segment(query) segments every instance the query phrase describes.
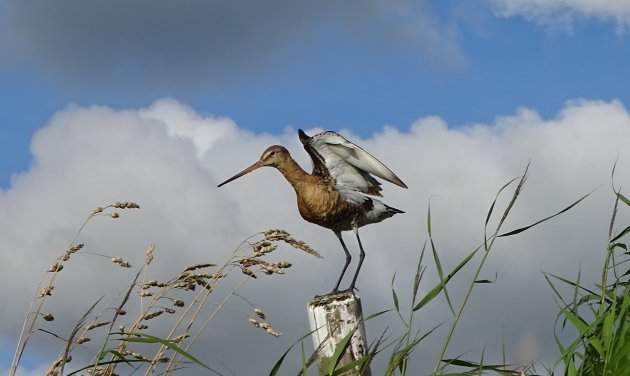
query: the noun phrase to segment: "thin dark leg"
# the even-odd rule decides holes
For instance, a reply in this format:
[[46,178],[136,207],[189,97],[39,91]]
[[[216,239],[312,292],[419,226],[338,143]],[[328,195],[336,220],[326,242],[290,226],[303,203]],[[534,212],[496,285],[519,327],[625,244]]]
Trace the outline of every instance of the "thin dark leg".
[[359,246],[360,250],[360,253],[358,265],[354,276],[350,285],[349,290],[352,291],[355,289],[355,284],[361,268],[365,255],[365,254],[358,232],[358,228],[354,229]]
[[335,234],[338,238],[341,243],[342,246],[346,256],[346,259],[345,264],[342,270],[336,285],[332,291],[332,293],[336,293],[338,290],[339,286],[346,271],[350,263],[351,259],[351,255],[348,250],[343,240],[340,232],[335,231]]

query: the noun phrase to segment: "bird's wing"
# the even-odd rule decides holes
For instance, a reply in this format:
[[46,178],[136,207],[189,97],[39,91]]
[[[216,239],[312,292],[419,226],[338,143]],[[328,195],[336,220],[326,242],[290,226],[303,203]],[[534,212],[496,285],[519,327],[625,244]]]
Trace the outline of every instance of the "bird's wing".
[[327,174],[334,179],[338,187],[380,196],[380,183],[369,174],[376,176],[402,187],[407,188],[405,184],[388,168],[374,157],[360,147],[334,132],[329,131],[320,133],[312,137],[308,137],[300,130],[300,139],[313,161],[314,167],[313,174]]

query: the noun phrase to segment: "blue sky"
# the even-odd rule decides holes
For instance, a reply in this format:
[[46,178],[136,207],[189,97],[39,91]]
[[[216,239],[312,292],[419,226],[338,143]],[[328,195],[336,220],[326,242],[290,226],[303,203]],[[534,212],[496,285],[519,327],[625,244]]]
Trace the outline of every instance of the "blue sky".
[[[489,2],[430,1],[418,7],[435,26],[437,39],[428,43],[407,37],[392,41],[386,40],[390,21],[374,22],[349,30],[325,15],[318,16],[303,34],[284,36],[281,42],[268,41],[271,50],[252,55],[259,60],[246,61],[232,72],[224,67],[197,67],[190,77],[179,77],[187,68],[186,63],[175,62],[177,72],[159,71],[160,63],[150,59],[183,52],[166,43],[163,54],[149,51],[145,59],[141,54],[143,46],[125,46],[138,51],[111,48],[112,62],[100,66],[78,51],[32,51],[9,41],[13,32],[23,36],[19,43],[35,43],[23,28],[18,32],[4,28],[3,61],[0,65],[0,186],[7,187],[12,174],[26,170],[30,161],[29,144],[33,133],[44,125],[54,113],[69,104],[109,106],[120,109],[146,106],[161,97],[169,96],[188,104],[200,112],[230,117],[242,127],[258,132],[278,132],[288,125],[296,127],[348,128],[365,137],[387,125],[405,130],[415,119],[429,115],[441,116],[451,127],[480,122],[491,122],[496,116],[513,113],[520,106],[537,109],[543,116],[552,116],[567,100],[579,98],[628,101],[629,91],[624,79],[630,62],[628,37],[615,22],[578,16],[569,29],[559,29],[518,17],[499,17]],[[5,10],[16,2],[3,1],[5,26],[11,14]],[[98,35],[98,42],[107,42],[108,35]],[[186,35],[180,35],[176,43],[186,43]],[[63,53],[74,53],[78,56],[56,56]],[[233,43],[227,38],[220,43]],[[146,74],[145,69],[158,70]]]
[[[445,268],[456,265],[480,239],[486,212],[496,190],[532,163],[526,189],[506,226],[520,227],[551,214],[596,187],[604,185],[585,202],[554,222],[518,239],[499,243],[501,251],[491,255],[484,279],[499,275],[498,283],[477,290],[449,355],[477,354],[506,345],[510,361],[552,364],[558,354],[552,328],[557,311],[540,270],[571,277],[580,269],[584,280],[599,279],[600,248],[605,244],[610,218],[610,168],[618,160],[616,184],[629,187],[630,154],[626,152],[630,133],[628,70],[630,66],[630,3],[624,0],[604,0],[592,3],[576,0],[485,0],[457,1],[363,0],[296,2],[289,0],[253,1],[161,0],[58,1],[0,0],[0,251],[4,257],[0,272],[10,284],[0,284],[0,296],[13,303],[0,306],[0,349],[13,349],[36,280],[67,245],[82,218],[96,206],[119,200],[138,200],[143,210],[124,215],[115,223],[101,217],[80,236],[88,251],[128,258],[133,265],[142,265],[147,243],[156,242],[159,256],[152,270],[159,277],[199,262],[220,263],[242,239],[267,228],[284,228],[325,256],[319,263],[288,252],[293,269],[276,282],[249,284],[242,294],[261,303],[286,335],[272,340],[241,327],[236,314],[215,326],[201,344],[211,346],[218,335],[223,346],[207,360],[247,375],[271,368],[274,360],[308,330],[303,310],[311,296],[329,291],[344,260],[336,238],[331,232],[300,220],[290,186],[269,168],[260,170],[217,190],[216,185],[252,163],[272,143],[285,145],[302,166],[309,164],[295,133],[296,128],[338,130],[386,163],[409,187],[408,191],[383,183],[385,202],[407,213],[360,230],[367,256],[358,282],[366,313],[392,308],[390,283],[394,272],[401,281],[415,272],[416,253],[425,240],[426,205],[431,196],[433,229]],[[87,253],[74,264],[69,264],[46,308],[62,319],[52,323],[68,331],[96,289],[124,289],[129,278]],[[41,375],[58,352],[46,336],[35,336],[23,360],[20,375]],[[413,361],[417,375],[431,369],[444,334],[437,331]],[[446,302],[435,302],[416,323],[420,331],[449,319]],[[397,318],[372,324],[367,333],[377,333],[391,324],[396,331]],[[0,374],[10,366],[10,356],[0,357]],[[454,301],[466,281],[453,281]],[[358,252],[352,236],[344,235],[352,254]],[[500,350],[487,352],[489,361],[500,361]],[[428,265],[427,286],[438,278]],[[252,355],[248,363],[237,357],[240,350]],[[397,295],[408,296],[408,287],[401,283]],[[286,361],[299,365],[299,356]],[[620,210],[620,222],[629,218]]]

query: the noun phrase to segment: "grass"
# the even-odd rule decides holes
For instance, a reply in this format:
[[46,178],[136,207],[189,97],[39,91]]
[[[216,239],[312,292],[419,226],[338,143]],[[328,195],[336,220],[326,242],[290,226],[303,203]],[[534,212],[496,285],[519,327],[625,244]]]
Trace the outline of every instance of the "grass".
[[[507,364],[505,344],[502,350],[502,362],[496,365],[484,362],[484,349],[479,360],[468,360],[461,356],[449,357],[447,352],[473,290],[479,285],[494,282],[479,277],[498,240],[518,235],[557,217],[577,206],[593,192],[588,193],[560,210],[531,224],[504,232],[503,227],[525,187],[529,165],[521,176],[512,180],[500,188],[485,217],[484,240],[482,244],[472,249],[457,265],[447,272],[439,256],[432,230],[431,207],[427,211],[427,241],[421,251],[411,289],[410,308],[406,313],[401,307],[400,298],[394,287],[395,275],[392,280],[392,299],[396,316],[403,322],[406,331],[390,340],[385,342],[385,332],[373,343],[365,359],[331,369],[325,374],[329,376],[344,374],[366,374],[366,365],[371,364],[376,356],[382,356],[385,349],[390,349],[385,375],[409,375],[409,363],[426,338],[432,335],[440,324],[423,333],[414,330],[414,316],[422,314],[422,310],[438,296],[443,295],[453,315],[452,319],[446,322],[448,329],[430,375],[481,375],[488,374],[511,375],[537,375],[535,364]],[[630,201],[613,189],[615,196],[615,205],[599,295],[585,288],[578,283],[555,277],[559,281],[570,284],[575,290],[572,302],[567,302],[562,299],[549,274],[544,274],[560,303],[558,318],[563,327],[570,324],[575,326],[581,335],[566,348],[557,338],[561,358],[556,364],[547,368],[547,374],[582,375],[619,375],[630,374],[630,333],[626,324],[629,317],[630,293],[628,289],[630,269],[621,272],[614,268],[630,260],[626,245],[618,241],[630,232],[630,225],[616,234],[612,232],[617,205],[620,201],[630,206]],[[472,271],[470,281],[460,302],[453,302],[447,288],[453,277],[475,261],[477,265]],[[439,281],[432,288],[420,289],[427,268],[424,261],[427,249],[431,253]],[[501,212],[496,207],[498,200],[510,187],[514,187],[507,204]],[[499,213],[496,226],[490,230],[489,223]],[[606,282],[610,269],[615,277],[613,283]],[[574,312],[586,310],[591,316],[577,316]],[[269,375],[276,375],[284,357]],[[302,362],[303,371],[311,364]],[[340,343],[347,345],[350,335]],[[420,290],[427,291],[420,296]],[[595,310],[594,303],[599,305]],[[341,358],[342,351],[337,354]]]
[[[219,265],[209,262],[198,263],[184,268],[165,280],[149,279],[149,267],[159,260],[155,255],[156,247],[153,243],[146,248],[144,265],[134,272],[130,263],[120,257],[111,257],[89,251],[89,247],[76,241],[90,222],[100,217],[119,218],[122,210],[139,209],[139,205],[129,202],[117,202],[111,205],[94,209],[87,217],[62,255],[53,262],[45,275],[25,317],[10,371],[11,376],[15,375],[29,343],[36,338],[35,334],[42,332],[61,340],[63,344],[58,358],[53,361],[45,375],[52,376],[84,374],[99,375],[114,375],[124,373],[170,375],[192,364],[204,368],[211,374],[221,374],[190,353],[192,347],[220,311],[229,309],[241,314],[245,322],[274,336],[280,336],[267,319],[262,310],[238,294],[244,284],[264,276],[281,275],[292,265],[285,261],[269,261],[269,256],[277,250],[279,243],[284,243],[293,248],[316,257],[322,257],[306,244],[282,230],[271,230],[255,235],[240,244],[226,261]],[[58,291],[54,289],[55,281],[73,266],[70,261],[78,253],[102,257],[121,268],[129,270],[131,282],[127,288],[108,302],[99,297],[79,319],[67,337],[42,327],[43,322],[55,321],[54,312],[46,312],[46,303],[57,296],[67,294],[71,295],[73,291]],[[90,362],[76,365],[72,362],[74,351],[94,343],[90,348],[94,354]],[[217,296],[217,285],[227,283],[227,276],[236,273],[244,276],[222,296]],[[229,302],[235,299],[246,304],[246,308],[235,306]],[[165,334],[150,333],[153,326],[155,331],[161,332],[168,328]],[[138,313],[133,316],[128,311]]]
[[[546,272],[545,277],[554,294],[559,310],[556,322],[557,331],[561,331],[571,327],[577,332],[576,338],[567,345],[557,341],[561,355],[557,363],[563,366],[565,375],[630,375],[630,303],[630,268],[628,263],[630,259],[627,243],[624,239],[630,232],[630,226],[624,226],[617,231],[616,221],[619,205],[630,206],[630,200],[612,185],[614,204],[609,227],[607,244],[605,248],[601,282],[592,287],[581,281],[580,272],[574,281]],[[559,285],[570,287],[573,291],[570,296],[563,296],[559,291]]]
[[[264,276],[279,275],[292,265],[283,261],[269,261],[268,257],[282,243],[316,257],[321,257],[312,249],[282,230],[271,230],[256,235],[241,243],[227,260],[217,265],[207,262],[191,265],[161,281],[150,279],[150,265],[158,260],[155,245],[148,244],[144,265],[135,270],[122,257],[107,257],[107,261],[130,271],[130,282],[127,288],[108,302],[98,299],[78,319],[70,334],[64,337],[50,330],[43,331],[63,341],[59,357],[53,361],[46,375],[71,375],[160,374],[171,375],[191,365],[203,368],[209,374],[220,374],[217,370],[193,354],[193,346],[219,312],[228,309],[238,312],[249,324],[274,336],[279,335],[261,310],[239,294],[244,284]],[[533,364],[507,364],[505,344],[501,352],[502,363],[488,364],[485,348],[478,359],[465,359],[462,355],[450,356],[449,349],[474,290],[478,285],[495,282],[479,278],[497,244],[560,216],[581,203],[590,193],[570,203],[566,207],[531,224],[511,230],[503,229],[526,185],[528,168],[522,174],[499,189],[485,216],[482,244],[472,248],[462,260],[449,268],[442,261],[432,229],[431,206],[426,213],[427,240],[421,250],[415,273],[410,280],[412,294],[405,299],[396,292],[396,274],[391,281],[392,310],[368,316],[365,321],[381,316],[392,316],[403,324],[403,332],[395,335],[386,330],[372,342],[366,356],[350,364],[342,364],[340,360],[351,339],[352,331],[341,343],[327,367],[327,375],[364,374],[378,357],[385,365],[384,375],[410,375],[414,355],[429,336],[434,336],[439,325],[446,331],[430,375],[539,375]],[[559,354],[556,363],[543,367],[546,375],[630,375],[630,253],[625,239],[630,233],[630,226],[617,224],[618,212],[630,206],[630,200],[613,185],[613,204],[600,281],[585,283],[578,272],[576,278],[563,277],[550,272],[542,273],[558,306],[555,336]],[[10,375],[14,375],[29,343],[44,322],[55,321],[54,312],[46,312],[47,301],[64,292],[54,290],[54,281],[71,267],[69,261],[77,253],[93,254],[78,239],[88,223],[99,217],[118,218],[122,211],[140,208],[135,203],[119,202],[92,211],[60,257],[52,263],[41,283],[25,318],[13,361]],[[308,356],[303,343],[312,333],[306,333],[282,354],[269,372],[271,376],[286,374],[282,364],[297,348],[301,366],[290,374],[307,375],[317,360],[317,353]],[[421,333],[414,325],[430,303],[440,296],[444,297],[452,316],[443,323]],[[94,355],[86,364],[70,364],[73,352],[91,342]],[[464,290],[451,295],[453,277],[469,272],[469,281]],[[226,277],[237,273],[244,276],[219,297],[216,286],[228,283]],[[427,254],[430,258],[439,280],[426,286]],[[501,210],[497,207],[500,197],[510,192],[506,206]],[[567,344],[561,340],[563,332],[577,334]],[[161,328],[168,328],[165,333],[151,331],[154,321]],[[138,312],[133,317],[127,311]],[[234,299],[243,304],[232,304]]]

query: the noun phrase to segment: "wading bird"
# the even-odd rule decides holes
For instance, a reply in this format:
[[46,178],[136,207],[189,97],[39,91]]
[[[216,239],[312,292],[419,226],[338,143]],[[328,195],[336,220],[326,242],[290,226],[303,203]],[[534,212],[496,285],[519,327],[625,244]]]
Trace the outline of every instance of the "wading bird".
[[298,130],[299,138],[313,162],[313,173],[307,173],[293,160],[286,148],[278,145],[272,146],[265,150],[259,160],[249,167],[218,185],[220,187],[248,173],[265,166],[273,167],[279,170],[293,187],[297,196],[297,202],[300,215],[307,221],[332,230],[340,241],[346,256],[346,261],[338,280],[332,292],[336,293],[351,260],[351,256],[342,238],[341,232],[353,230],[356,236],[360,251],[359,262],[348,291],[353,291],[365,254],[358,232],[359,227],[381,221],[403,211],[393,208],[370,196],[382,197],[380,183],[372,175],[379,177],[403,188],[408,188],[392,171],[371,155],[358,146],[332,131],[323,132],[311,137],[305,134],[302,130]]

